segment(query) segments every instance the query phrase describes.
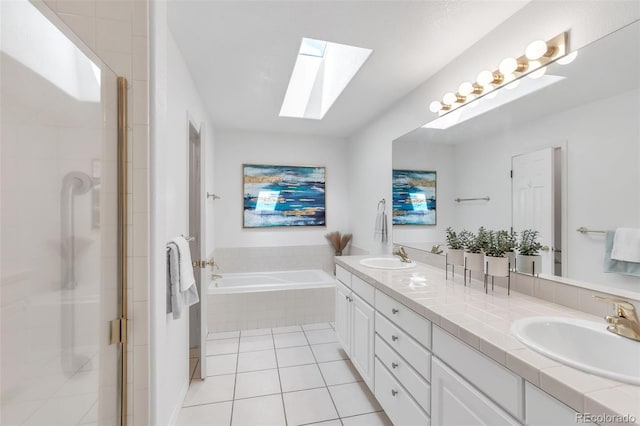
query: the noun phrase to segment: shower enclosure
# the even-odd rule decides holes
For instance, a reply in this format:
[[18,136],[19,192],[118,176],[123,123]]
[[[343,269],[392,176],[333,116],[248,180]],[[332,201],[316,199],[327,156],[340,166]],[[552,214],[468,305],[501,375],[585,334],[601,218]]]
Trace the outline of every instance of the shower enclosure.
[[1,394],[0,425],[122,425],[126,416],[126,292],[121,291],[126,284],[126,81],[118,77],[88,49],[42,3],[16,0],[1,3],[0,66],[0,149],[1,195],[0,302],[1,328],[0,389]]

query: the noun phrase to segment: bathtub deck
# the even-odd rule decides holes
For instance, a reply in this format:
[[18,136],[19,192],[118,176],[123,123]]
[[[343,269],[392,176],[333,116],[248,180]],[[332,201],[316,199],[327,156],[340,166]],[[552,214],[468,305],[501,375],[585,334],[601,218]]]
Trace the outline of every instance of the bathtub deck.
[[[176,425],[301,425],[327,421],[326,425],[392,425],[389,420],[339,345],[331,322],[262,329],[213,333],[209,335],[207,343],[207,379],[203,381],[198,378],[192,380]],[[199,377],[198,359],[193,357],[191,364],[191,377]]]

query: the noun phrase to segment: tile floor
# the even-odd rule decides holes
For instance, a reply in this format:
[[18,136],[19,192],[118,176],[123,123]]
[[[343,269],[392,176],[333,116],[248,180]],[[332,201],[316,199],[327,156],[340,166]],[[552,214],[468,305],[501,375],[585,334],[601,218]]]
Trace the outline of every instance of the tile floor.
[[331,323],[284,327],[209,334],[207,344],[207,380],[199,380],[198,359],[193,357],[191,365],[192,380],[177,422],[177,426],[211,426],[226,425],[241,426],[281,425],[368,426],[391,426],[391,423],[339,345]]

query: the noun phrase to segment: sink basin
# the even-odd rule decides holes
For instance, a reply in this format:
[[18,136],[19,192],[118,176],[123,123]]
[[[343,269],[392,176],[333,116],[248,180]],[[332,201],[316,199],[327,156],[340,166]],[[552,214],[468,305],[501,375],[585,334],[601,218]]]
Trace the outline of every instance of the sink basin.
[[600,322],[554,317],[532,317],[515,321],[512,325],[511,330],[522,343],[534,350],[561,363],[592,374],[640,386],[640,343],[612,333],[606,330],[607,325],[604,321]]
[[409,263],[402,262],[399,258],[393,257],[378,257],[374,258],[361,259],[360,263],[362,265],[370,268],[379,269],[396,270],[414,268],[416,265],[416,263],[412,261]]

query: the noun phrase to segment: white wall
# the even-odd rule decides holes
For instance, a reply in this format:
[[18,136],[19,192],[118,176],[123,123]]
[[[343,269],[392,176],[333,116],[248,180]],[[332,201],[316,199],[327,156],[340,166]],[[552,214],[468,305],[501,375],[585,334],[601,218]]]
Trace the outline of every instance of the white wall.
[[[412,140],[398,141],[393,144],[393,169],[404,169],[436,171],[436,197],[437,213],[435,226],[399,225],[393,225],[393,241],[399,244],[407,243],[427,243],[422,249],[430,250],[432,245],[444,242],[445,228],[456,225],[454,199],[460,195],[456,191],[456,181],[457,171],[454,167],[454,158],[455,146],[451,145],[438,143],[426,144],[420,141]],[[390,215],[392,209],[388,209]],[[410,245],[416,248],[415,244]]]
[[[287,134],[262,133],[231,130],[220,130],[216,132],[215,151],[215,176],[214,180],[215,192],[222,198],[215,201],[214,207],[216,214],[214,230],[217,249],[236,247],[266,247],[328,245],[324,235],[332,231],[349,232],[349,210],[348,165],[346,153],[346,140],[337,138],[315,137]],[[243,210],[242,163],[249,164],[301,165],[326,166],[326,227],[303,227],[256,229],[242,229]],[[375,204],[370,210],[375,213]]]
[[462,82],[475,77],[480,70],[495,67],[505,56],[519,54],[533,39],[548,39],[560,32],[570,30],[570,49],[575,50],[639,18],[640,14],[640,3],[635,1],[617,2],[557,1],[533,1],[445,67],[438,73],[402,99],[384,114],[371,122],[361,130],[349,138],[349,181],[351,192],[349,203],[354,244],[368,250],[382,252],[387,251],[389,247],[374,241],[372,231],[375,224],[375,215],[360,215],[362,208],[374,207],[382,197],[391,198],[392,141],[429,121],[434,116],[428,109],[429,103]]
[[[153,258],[151,274],[152,314],[152,356],[151,361],[152,389],[151,424],[170,424],[174,422],[189,383],[188,371],[189,361],[188,314],[174,321],[172,314],[166,314],[166,285],[165,246],[167,241],[179,234],[188,234],[188,114],[197,126],[202,123],[205,129],[202,144],[205,154],[203,165],[211,177],[214,166],[211,160],[214,130],[184,60],[167,27],[166,14],[166,4],[160,2],[153,5],[154,61],[154,76],[155,98],[153,102],[155,121],[152,126],[153,132],[152,160],[155,167],[151,182],[152,192],[152,248]],[[204,241],[206,254],[213,251],[211,235]],[[203,193],[210,188],[205,181],[202,186]]]

